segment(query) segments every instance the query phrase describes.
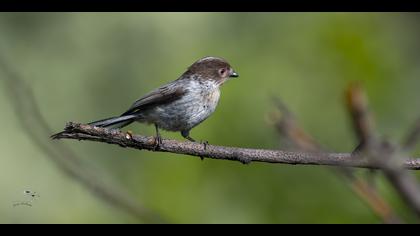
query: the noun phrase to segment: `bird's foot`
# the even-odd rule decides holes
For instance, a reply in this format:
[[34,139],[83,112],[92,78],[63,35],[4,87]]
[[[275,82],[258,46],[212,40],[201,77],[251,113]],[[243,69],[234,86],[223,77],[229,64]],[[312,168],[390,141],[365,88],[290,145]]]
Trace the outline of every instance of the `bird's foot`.
[[202,144],[205,151],[206,149],[207,151],[207,147],[209,144],[210,143],[206,140],[202,141],[200,141],[200,144]]
[[162,144],[162,139],[160,135],[154,137],[155,139],[154,148],[153,148],[155,151],[159,149],[161,144]]

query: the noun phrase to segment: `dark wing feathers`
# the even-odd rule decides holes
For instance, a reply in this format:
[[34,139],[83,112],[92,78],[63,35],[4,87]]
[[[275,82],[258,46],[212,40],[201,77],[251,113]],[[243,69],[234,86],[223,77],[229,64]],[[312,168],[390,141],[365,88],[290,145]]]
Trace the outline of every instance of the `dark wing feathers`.
[[138,111],[146,109],[151,106],[159,105],[174,101],[182,97],[187,91],[181,87],[183,86],[178,86],[173,83],[170,83],[155,90],[147,94],[136,101],[127,111],[122,114],[122,116],[134,113]]

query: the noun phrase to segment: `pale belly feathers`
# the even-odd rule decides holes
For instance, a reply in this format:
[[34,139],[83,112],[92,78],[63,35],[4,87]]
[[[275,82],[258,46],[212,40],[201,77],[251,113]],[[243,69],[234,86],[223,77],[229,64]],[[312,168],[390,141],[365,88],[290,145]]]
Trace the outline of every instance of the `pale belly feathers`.
[[144,113],[144,115],[148,123],[155,123],[160,128],[171,131],[178,131],[189,130],[202,122],[210,116],[216,109],[220,96],[220,91],[219,86],[215,83],[210,81],[206,83],[195,81],[191,81],[189,86],[188,92],[180,99],[168,104],[158,106]]

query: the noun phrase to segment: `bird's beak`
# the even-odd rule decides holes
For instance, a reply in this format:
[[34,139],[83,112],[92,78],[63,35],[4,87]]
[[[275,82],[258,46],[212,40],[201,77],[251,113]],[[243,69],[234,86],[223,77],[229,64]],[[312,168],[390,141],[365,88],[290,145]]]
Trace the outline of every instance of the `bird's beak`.
[[232,70],[229,76],[230,77],[239,77],[239,74],[233,70]]

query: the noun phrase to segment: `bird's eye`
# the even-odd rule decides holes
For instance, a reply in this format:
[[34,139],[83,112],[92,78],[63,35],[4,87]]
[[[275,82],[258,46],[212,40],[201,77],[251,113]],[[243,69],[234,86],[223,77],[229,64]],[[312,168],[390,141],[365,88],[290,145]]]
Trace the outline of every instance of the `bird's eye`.
[[219,72],[220,76],[225,76],[227,70],[224,68],[220,69]]

